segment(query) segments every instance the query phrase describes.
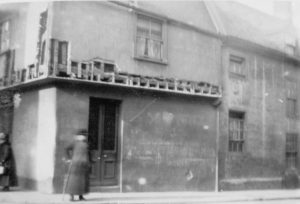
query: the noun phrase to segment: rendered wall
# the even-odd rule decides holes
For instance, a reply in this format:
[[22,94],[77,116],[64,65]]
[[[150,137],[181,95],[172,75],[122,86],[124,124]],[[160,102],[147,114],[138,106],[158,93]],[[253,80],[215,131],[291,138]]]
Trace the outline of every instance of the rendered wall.
[[15,58],[14,65],[15,69],[21,68],[24,67],[25,47],[25,39],[26,27],[27,11],[26,13],[27,4],[22,4],[21,9],[9,16],[8,19],[9,20],[11,24],[10,31],[10,49],[14,49],[15,51]]
[[7,12],[0,17],[0,22],[5,21],[9,21],[9,49],[13,49],[15,52],[14,69],[16,70],[24,68],[29,65],[36,63],[37,47],[39,28],[40,13],[46,10],[48,4],[47,2],[15,3],[9,3],[7,2],[1,5],[3,11],[7,10]]
[[[64,156],[64,148],[72,139],[72,135],[77,128],[88,128],[89,102],[89,98],[93,97],[117,99],[122,101],[120,112],[122,124],[120,131],[119,139],[121,148],[121,153],[120,157],[121,161],[122,182],[121,187],[121,192],[156,191],[182,191],[213,190],[215,181],[216,133],[216,113],[214,108],[209,100],[168,96],[163,94],[159,95],[115,88],[75,86],[65,84],[59,86],[57,97],[57,127],[58,129],[55,176],[54,183],[56,191],[60,193],[62,189],[63,176],[66,170],[62,160]],[[141,182],[142,178],[146,183]]]
[[[227,48],[223,50],[224,86],[221,120],[220,151],[220,178],[225,182],[221,182],[220,188],[227,189],[250,188],[281,188],[281,176],[285,169],[285,153],[286,133],[299,133],[299,119],[295,119],[291,120],[286,117],[286,97],[285,82],[287,77],[299,78],[299,72],[298,67],[282,59],[276,59],[263,56],[248,52],[244,52],[233,49]],[[245,148],[243,153],[228,152],[228,110],[245,111],[246,131]],[[229,55],[231,54],[245,58],[247,74],[245,79],[241,80],[229,76]],[[298,102],[298,111],[300,106]]]
[[55,144],[56,138],[56,119],[55,115],[56,111],[56,88],[42,88],[38,90],[29,90],[20,92],[21,101],[19,106],[14,108],[14,115],[12,135],[12,146],[16,162],[17,175],[18,177],[20,187],[26,189],[34,189],[45,192],[52,192],[54,169]]
[[30,189],[36,189],[37,187],[35,175],[36,173],[35,168],[37,164],[36,161],[36,144],[37,134],[38,112],[38,91],[31,90],[33,91],[20,92],[21,101],[20,106],[14,109],[14,115],[12,135],[12,147],[14,152],[16,163],[17,174],[19,182],[19,186],[23,188]]
[[[185,3],[186,10],[181,8],[179,2],[172,4],[172,8],[167,9],[164,3],[153,3],[151,12],[156,12],[161,15],[169,15],[171,9],[177,11],[177,16],[189,16],[190,21],[185,19],[184,23],[189,24],[196,27],[194,29],[175,23],[167,23],[167,46],[168,64],[166,65],[142,61],[134,59],[134,47],[136,27],[136,13],[129,9],[107,2],[55,2],[53,6],[53,24],[52,37],[61,40],[65,40],[71,42],[71,59],[75,60],[88,60],[95,57],[99,57],[115,61],[120,70],[131,73],[148,75],[153,76],[161,76],[200,81],[207,81],[218,85],[218,78],[220,50],[220,42],[216,39],[195,31],[198,28],[213,31],[213,25],[206,19],[209,19],[207,12],[201,2],[193,2]],[[188,11],[195,8],[199,9],[193,19]],[[151,6],[152,2],[146,2]],[[200,24],[201,20],[206,21]],[[175,17],[170,14],[170,17]],[[187,12],[186,14],[181,12]]]

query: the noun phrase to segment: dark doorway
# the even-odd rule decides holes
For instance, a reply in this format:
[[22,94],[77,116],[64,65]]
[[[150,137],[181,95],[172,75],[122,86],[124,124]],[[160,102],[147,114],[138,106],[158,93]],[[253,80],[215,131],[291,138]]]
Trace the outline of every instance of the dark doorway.
[[92,186],[113,186],[118,185],[119,171],[118,154],[119,156],[118,149],[119,115],[119,111],[120,101],[116,100],[103,99],[95,98],[90,98],[89,125],[89,142],[91,153],[91,157],[94,162],[92,165],[90,180]]

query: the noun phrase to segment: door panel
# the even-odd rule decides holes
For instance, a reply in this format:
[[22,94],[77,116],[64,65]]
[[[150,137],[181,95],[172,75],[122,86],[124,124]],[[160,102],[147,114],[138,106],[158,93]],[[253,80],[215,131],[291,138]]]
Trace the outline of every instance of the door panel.
[[92,166],[91,173],[91,177],[90,175],[92,185],[117,185],[118,183],[118,122],[118,109],[119,105],[118,101],[93,99],[92,97],[90,105],[90,122],[89,127],[94,129],[90,131],[91,142],[94,142],[91,145],[91,156],[94,162]]

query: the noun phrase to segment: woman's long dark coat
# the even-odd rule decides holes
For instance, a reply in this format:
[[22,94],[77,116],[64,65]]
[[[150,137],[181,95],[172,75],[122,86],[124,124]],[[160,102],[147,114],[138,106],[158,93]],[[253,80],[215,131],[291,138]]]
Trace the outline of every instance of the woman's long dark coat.
[[66,148],[67,157],[72,159],[70,164],[70,168],[65,192],[69,194],[80,195],[85,194],[89,192],[89,171],[90,167],[89,158],[89,154],[88,145],[86,141],[79,141],[77,140],[72,144]]
[[0,161],[1,163],[4,167],[4,174],[0,175],[0,186],[15,186],[17,183],[15,172],[15,165],[12,152],[11,146],[9,142],[7,141],[1,144],[0,145]]

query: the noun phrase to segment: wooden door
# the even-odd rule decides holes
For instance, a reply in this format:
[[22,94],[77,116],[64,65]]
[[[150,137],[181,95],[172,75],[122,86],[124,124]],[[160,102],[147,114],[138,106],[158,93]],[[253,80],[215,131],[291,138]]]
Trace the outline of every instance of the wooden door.
[[89,133],[89,141],[91,152],[91,156],[93,161],[91,173],[91,185],[104,186],[117,185],[119,176],[118,163],[118,121],[119,101],[91,98],[90,105]]

